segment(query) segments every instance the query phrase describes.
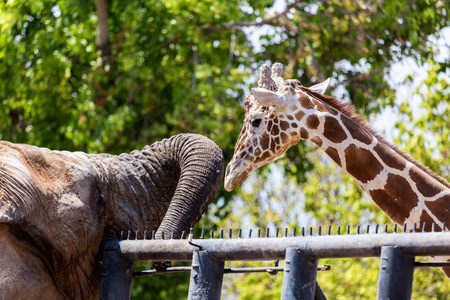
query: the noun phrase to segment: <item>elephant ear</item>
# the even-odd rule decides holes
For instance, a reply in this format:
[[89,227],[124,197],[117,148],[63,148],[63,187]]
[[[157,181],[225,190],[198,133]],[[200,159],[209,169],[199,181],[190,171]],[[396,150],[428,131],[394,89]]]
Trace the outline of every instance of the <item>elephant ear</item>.
[[311,90],[317,92],[323,95],[328,87],[330,82],[330,78],[328,78],[328,79],[321,83],[312,86],[308,88]]

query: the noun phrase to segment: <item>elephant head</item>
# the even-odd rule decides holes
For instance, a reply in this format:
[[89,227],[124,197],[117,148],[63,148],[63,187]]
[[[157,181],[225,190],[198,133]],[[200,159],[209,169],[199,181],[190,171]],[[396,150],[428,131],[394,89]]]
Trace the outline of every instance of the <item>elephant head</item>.
[[101,242],[112,237],[114,232],[131,230],[148,231],[156,230],[158,238],[164,233],[167,237],[174,232],[175,238],[198,221],[218,190],[223,174],[223,159],[221,150],[210,140],[202,136],[193,134],[181,134],[147,146],[143,150],[117,156],[105,154],[87,154],[79,152],[56,151],[32,146],[0,142],[0,247],[0,296],[6,299],[98,299],[101,266],[96,259]]

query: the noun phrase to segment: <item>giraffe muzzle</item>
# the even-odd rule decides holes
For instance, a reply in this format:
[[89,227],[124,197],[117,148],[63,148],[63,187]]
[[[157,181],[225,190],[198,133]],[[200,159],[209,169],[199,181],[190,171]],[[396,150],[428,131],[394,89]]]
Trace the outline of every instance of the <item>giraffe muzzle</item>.
[[235,187],[240,186],[248,177],[249,172],[240,172],[234,169],[229,163],[226,169],[226,173],[224,182],[224,186],[225,190],[229,192],[233,190],[234,188]]

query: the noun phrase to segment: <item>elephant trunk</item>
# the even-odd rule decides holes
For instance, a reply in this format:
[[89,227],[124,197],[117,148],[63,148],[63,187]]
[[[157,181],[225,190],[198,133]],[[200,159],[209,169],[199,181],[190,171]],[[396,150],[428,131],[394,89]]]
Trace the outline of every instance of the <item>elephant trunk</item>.
[[163,232],[167,236],[174,234],[173,238],[179,238],[182,232],[190,229],[201,217],[219,189],[223,174],[223,155],[221,150],[214,142],[207,138],[200,135],[192,134],[182,134],[163,141],[168,144],[168,149],[174,149],[176,161],[179,163],[180,173],[178,182],[166,213],[157,231],[156,236],[160,238]]

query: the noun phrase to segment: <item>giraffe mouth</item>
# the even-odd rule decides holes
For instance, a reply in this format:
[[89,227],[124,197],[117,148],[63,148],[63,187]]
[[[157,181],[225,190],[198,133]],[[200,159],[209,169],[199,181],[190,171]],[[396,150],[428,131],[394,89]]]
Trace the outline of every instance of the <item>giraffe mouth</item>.
[[229,173],[228,171],[225,177],[224,184],[224,186],[225,190],[229,192],[231,191],[236,187],[240,186],[248,177],[248,173],[246,172],[241,173],[231,172],[231,174],[227,174]]

